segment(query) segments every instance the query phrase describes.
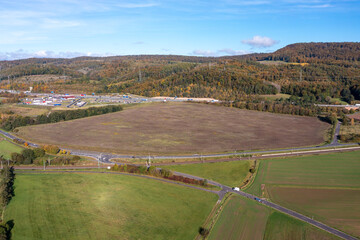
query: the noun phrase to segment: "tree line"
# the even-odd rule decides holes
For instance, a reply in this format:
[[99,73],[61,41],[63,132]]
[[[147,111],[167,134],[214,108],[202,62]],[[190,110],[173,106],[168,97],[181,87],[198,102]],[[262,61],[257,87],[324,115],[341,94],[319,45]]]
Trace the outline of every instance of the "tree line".
[[162,168],[160,169],[153,166],[147,167],[149,166],[141,166],[129,165],[123,164],[125,165],[118,165],[116,164],[110,168],[114,171],[134,173],[139,174],[152,175],[150,176],[160,177],[171,180],[176,181],[182,182],[188,184],[193,184],[198,185],[205,186],[209,185],[206,179],[199,180],[182,176],[178,175],[174,175],[172,171],[167,169]]
[[58,111],[51,112],[50,114],[43,114],[36,116],[38,117],[20,116],[21,115],[10,116],[6,118],[1,120],[1,124],[0,125],[3,129],[8,131],[13,130],[18,127],[30,125],[44,124],[49,123],[54,123],[87,117],[104,114],[121,111],[123,108],[119,105],[107,105],[109,106],[97,107],[92,107],[85,109]]
[[2,215],[1,213],[0,234],[0,239],[3,240],[11,239],[11,228],[12,230],[14,224],[12,220],[5,222],[4,221],[4,212],[6,207],[14,195],[15,195],[14,190],[14,182],[15,178],[14,167],[5,165],[1,170],[0,173],[0,200]]

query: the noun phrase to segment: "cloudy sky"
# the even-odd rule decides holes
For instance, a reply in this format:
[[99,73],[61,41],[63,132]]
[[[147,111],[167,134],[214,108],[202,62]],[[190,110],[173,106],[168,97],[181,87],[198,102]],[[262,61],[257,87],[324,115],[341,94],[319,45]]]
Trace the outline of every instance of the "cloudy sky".
[[301,42],[360,41],[360,1],[350,0],[337,1],[333,0],[133,0],[0,0],[0,60],[7,60],[32,57],[74,57],[83,55],[96,56],[145,54],[174,54],[204,56],[215,56],[243,54],[253,52],[270,52],[292,43]]

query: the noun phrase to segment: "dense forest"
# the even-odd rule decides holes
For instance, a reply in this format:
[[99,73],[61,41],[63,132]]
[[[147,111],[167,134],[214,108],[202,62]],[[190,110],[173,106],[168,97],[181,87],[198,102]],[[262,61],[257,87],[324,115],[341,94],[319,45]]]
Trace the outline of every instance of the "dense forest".
[[31,87],[37,92],[44,92],[113,93],[130,93],[147,96],[210,97],[222,100],[239,101],[250,95],[274,94],[279,92],[284,93],[318,102],[325,102],[330,98],[341,98],[345,101],[351,102],[355,99],[360,100],[360,43],[300,43],[287,46],[273,53],[223,57],[208,57],[147,55],[106,57],[84,57],[69,59],[31,59],[0,62],[0,88],[26,90]]

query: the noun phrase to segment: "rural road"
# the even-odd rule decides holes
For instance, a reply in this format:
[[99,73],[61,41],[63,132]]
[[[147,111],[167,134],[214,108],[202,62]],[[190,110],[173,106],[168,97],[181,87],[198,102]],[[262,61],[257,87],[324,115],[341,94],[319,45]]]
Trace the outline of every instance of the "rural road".
[[[177,159],[212,158],[224,158],[234,156],[240,156],[258,154],[267,154],[285,152],[301,151],[314,150],[326,149],[330,147],[337,147],[341,146],[343,147],[360,145],[356,143],[346,144],[342,144],[338,143],[338,137],[340,129],[340,122],[338,122],[333,138],[332,142],[329,144],[321,146],[307,147],[292,148],[277,150],[252,151],[238,152],[227,153],[213,154],[207,154],[201,155],[197,154],[191,155],[162,156],[151,156],[151,159]],[[104,153],[92,151],[80,150],[64,148],[65,150],[70,151],[72,155],[84,156],[94,158],[105,164],[114,164],[110,159],[129,159],[133,158],[146,160],[149,156],[120,155],[118,154]],[[11,139],[19,139],[19,138],[7,132],[0,130],[0,134],[2,134],[7,137]],[[34,147],[39,147],[39,145],[29,142],[28,141],[29,146]],[[287,154],[289,155],[296,155],[300,153]],[[276,155],[272,156],[275,157]]]
[[[292,210],[286,208],[279,205],[263,199],[259,199],[257,196],[241,191],[234,191],[231,187],[212,181],[208,181],[208,183],[217,186],[221,188],[221,191],[216,191],[194,186],[172,181],[168,180],[145,175],[137,175],[128,173],[116,172],[107,172],[85,171],[66,171],[55,170],[51,171],[42,171],[20,172],[30,174],[37,173],[89,173],[96,174],[94,173],[108,174],[123,175],[132,176],[155,180],[165,182],[203,191],[210,192],[218,195],[221,202],[226,193],[231,193],[239,195],[258,202],[259,203],[274,209],[285,214],[289,215],[302,221],[310,224],[339,237],[348,240],[358,240],[358,239],[334,228],[328,226],[324,224],[306,216]],[[191,175],[178,172],[174,172],[175,175],[179,175],[199,180],[202,180],[203,178]],[[18,170],[25,169],[23,168],[15,167]]]

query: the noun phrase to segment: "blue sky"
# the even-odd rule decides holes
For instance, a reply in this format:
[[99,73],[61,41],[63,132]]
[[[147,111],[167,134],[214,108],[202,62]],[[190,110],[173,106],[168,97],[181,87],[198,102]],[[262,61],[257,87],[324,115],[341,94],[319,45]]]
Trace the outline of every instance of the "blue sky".
[[120,0],[0,0],[0,60],[6,60],[31,57],[73,57],[82,55],[97,56],[147,54],[172,54],[206,56],[215,56],[241,54],[253,52],[271,52],[292,43],[303,42],[360,41],[360,1],[350,0],[337,1],[327,0],[214,0],[140,0],[134,1]]

